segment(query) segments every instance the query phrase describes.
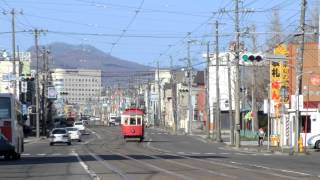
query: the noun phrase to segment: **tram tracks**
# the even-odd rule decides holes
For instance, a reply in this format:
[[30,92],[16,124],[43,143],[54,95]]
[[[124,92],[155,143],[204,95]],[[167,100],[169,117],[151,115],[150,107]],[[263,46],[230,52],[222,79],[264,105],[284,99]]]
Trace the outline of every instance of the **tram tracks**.
[[[120,157],[128,162],[129,161],[131,165],[136,166],[144,171],[147,169],[152,169],[157,172],[155,176],[156,178],[159,173],[166,174],[175,179],[198,179],[199,175],[203,175],[204,179],[208,179],[209,177],[217,179],[251,179],[253,175],[257,175],[263,179],[277,178],[294,180],[308,177],[302,176],[298,177],[290,176],[287,174],[281,174],[274,171],[267,171],[264,169],[257,167],[249,167],[245,165],[240,165],[234,162],[215,159],[215,157],[211,157],[201,158],[193,156],[183,155],[179,155],[167,152],[164,152],[158,149],[152,148],[152,146],[146,146],[140,143],[133,143],[131,142],[125,143],[121,136],[114,135],[117,132],[108,132],[103,129],[96,129],[99,135],[103,134],[103,140],[99,139],[97,144],[100,148],[100,152],[98,152],[87,144],[88,153],[104,166],[120,176],[124,179],[135,179],[133,174],[127,170],[122,170],[117,163],[123,163],[118,161],[115,165],[107,162],[108,160],[103,158],[102,154],[105,152]],[[236,173],[242,171],[242,173]],[[150,177],[145,179],[151,179]]]

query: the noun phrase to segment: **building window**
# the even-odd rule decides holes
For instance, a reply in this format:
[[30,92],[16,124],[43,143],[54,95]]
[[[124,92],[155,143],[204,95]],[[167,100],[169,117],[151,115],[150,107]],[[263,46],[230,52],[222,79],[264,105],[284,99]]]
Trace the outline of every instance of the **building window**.
[[301,130],[304,134],[306,130],[307,133],[311,133],[311,122],[310,115],[307,116],[303,115],[301,116],[302,124],[302,128]]

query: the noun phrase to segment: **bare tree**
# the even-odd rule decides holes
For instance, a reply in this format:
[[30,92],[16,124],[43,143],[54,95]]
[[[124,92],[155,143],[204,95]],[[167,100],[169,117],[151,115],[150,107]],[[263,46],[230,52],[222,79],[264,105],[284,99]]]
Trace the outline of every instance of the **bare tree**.
[[[310,7],[312,7],[308,15],[308,19],[306,23],[306,29],[307,35],[306,33],[305,41],[318,42],[319,32],[319,1],[314,1],[311,5]],[[312,34],[309,34],[310,33]]]
[[269,31],[271,31],[272,32],[268,38],[267,36],[266,45],[267,43],[267,48],[269,52],[272,52],[273,48],[282,41],[282,37],[281,35],[282,29],[280,20],[279,11],[278,9],[273,9],[271,17],[271,23],[270,21]]

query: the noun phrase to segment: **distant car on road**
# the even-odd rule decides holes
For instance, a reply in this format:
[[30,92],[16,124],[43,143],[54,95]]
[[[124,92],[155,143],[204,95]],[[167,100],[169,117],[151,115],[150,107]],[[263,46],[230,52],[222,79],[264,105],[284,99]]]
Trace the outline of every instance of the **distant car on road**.
[[83,121],[77,121],[76,123],[75,121],[73,127],[77,128],[81,133],[85,133],[85,129],[86,131],[85,126]]
[[69,145],[71,145],[71,139],[69,134],[67,130],[68,129],[62,128],[54,128],[51,132],[49,137],[50,139],[50,146],[51,146],[57,143],[65,143]]
[[70,136],[71,140],[77,140],[79,143],[81,140],[81,133],[77,128],[73,127],[68,127],[66,128]]
[[313,136],[310,138],[309,138],[308,142],[308,146],[312,148],[319,149],[320,149],[320,134]]

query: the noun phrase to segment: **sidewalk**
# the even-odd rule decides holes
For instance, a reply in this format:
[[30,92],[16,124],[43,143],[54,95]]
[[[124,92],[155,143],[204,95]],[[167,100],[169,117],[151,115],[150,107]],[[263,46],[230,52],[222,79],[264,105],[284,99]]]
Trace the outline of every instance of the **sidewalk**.
[[[268,147],[268,142],[266,141],[265,140],[263,146],[258,146],[258,141],[241,141],[240,143],[240,147],[238,148],[233,145],[230,144],[230,140],[229,135],[225,134],[222,134],[222,138],[224,146],[223,148],[227,150],[232,150],[242,152],[247,152],[262,153],[266,154],[267,153],[271,154],[284,155],[308,155],[313,152],[317,151],[313,149],[307,149],[307,151],[305,152],[298,153],[294,153],[292,147],[285,147],[271,146],[271,144],[270,143]],[[192,136],[196,136],[196,137],[204,139],[209,143],[216,142],[208,139],[206,134],[204,133],[201,134],[199,133],[195,134],[192,134]]]

